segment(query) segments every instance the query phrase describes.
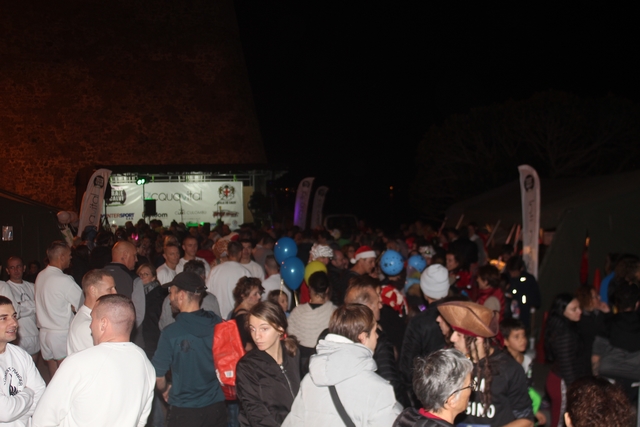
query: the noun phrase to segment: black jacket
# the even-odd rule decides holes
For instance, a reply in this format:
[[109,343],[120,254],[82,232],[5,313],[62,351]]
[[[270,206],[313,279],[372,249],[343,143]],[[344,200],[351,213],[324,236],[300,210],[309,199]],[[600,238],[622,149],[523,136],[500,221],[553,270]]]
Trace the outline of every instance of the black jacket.
[[241,426],[280,426],[290,411],[294,399],[298,392],[300,385],[300,354],[299,349],[294,357],[289,356],[282,343],[283,349],[283,362],[282,367],[267,353],[256,348],[247,353],[238,363],[236,370],[237,380],[236,378],[237,395],[241,406],[239,421]]
[[151,290],[146,293],[145,300],[145,316],[142,325],[143,336],[145,345],[145,352],[150,361],[152,360],[158,344],[161,333],[158,325],[162,310],[162,306],[165,299],[168,294],[168,290],[162,287],[158,284]]
[[590,374],[590,367],[589,352],[586,350],[584,342],[579,333],[577,323],[571,322],[564,317],[554,316],[550,316],[546,325],[545,340],[545,351],[547,359],[553,363],[552,370],[555,374],[564,380],[567,386],[571,385],[576,379]]
[[383,330],[377,329],[378,338],[376,347],[374,353],[373,358],[377,365],[376,373],[387,381],[393,386],[396,399],[399,402],[405,407],[410,404],[406,390],[402,381],[400,373],[397,367],[393,345]]
[[436,320],[439,315],[437,308],[439,301],[435,301],[427,307],[427,309],[413,317],[409,323],[405,332],[402,348],[400,354],[399,366],[405,386],[408,390],[412,390],[413,372],[413,362],[416,356],[425,356],[445,347],[445,341],[441,330]]
[[433,419],[422,416],[416,409],[412,408],[407,408],[402,412],[394,422],[393,427],[452,427],[454,425],[444,420]]

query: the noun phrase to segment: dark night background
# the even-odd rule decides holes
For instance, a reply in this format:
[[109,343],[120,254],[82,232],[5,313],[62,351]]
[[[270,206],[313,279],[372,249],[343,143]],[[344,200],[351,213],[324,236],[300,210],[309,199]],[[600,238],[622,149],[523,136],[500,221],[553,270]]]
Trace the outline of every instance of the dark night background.
[[[556,5],[520,4],[502,5],[420,2],[301,2],[266,0],[235,0],[240,33],[264,143],[269,162],[287,166],[290,171],[277,185],[295,187],[304,176],[316,176],[315,184],[330,186],[325,209],[331,212],[352,212],[379,223],[395,223],[416,218],[420,213],[409,202],[410,187],[415,174],[416,146],[430,127],[440,125],[448,116],[486,105],[526,99],[536,93],[551,89],[593,99],[611,94],[637,102],[640,96],[636,55],[639,37],[632,10],[608,4]],[[514,167],[512,179],[518,178]]]

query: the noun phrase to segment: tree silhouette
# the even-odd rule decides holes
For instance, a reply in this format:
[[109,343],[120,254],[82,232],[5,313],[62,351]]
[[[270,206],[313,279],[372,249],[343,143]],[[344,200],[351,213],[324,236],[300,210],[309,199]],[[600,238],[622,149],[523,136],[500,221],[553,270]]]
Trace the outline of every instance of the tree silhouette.
[[526,163],[534,166],[541,177],[575,177],[613,173],[636,169],[640,164],[640,108],[630,101],[611,95],[598,99],[588,99],[557,91],[547,91],[533,95],[530,99],[473,109],[467,114],[453,115],[438,126],[433,126],[425,135],[418,147],[417,172],[412,191],[413,204],[426,214],[439,215],[452,203],[506,183],[518,178],[517,165]]

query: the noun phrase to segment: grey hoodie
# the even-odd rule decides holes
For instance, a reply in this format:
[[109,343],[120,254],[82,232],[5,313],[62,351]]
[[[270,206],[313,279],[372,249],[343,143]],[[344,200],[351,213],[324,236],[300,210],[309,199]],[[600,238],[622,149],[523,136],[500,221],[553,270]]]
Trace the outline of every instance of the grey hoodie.
[[321,340],[317,347],[317,354],[311,357],[309,373],[303,380],[298,394],[295,399],[290,413],[283,423],[283,427],[299,426],[312,427],[317,426],[344,425],[331,399],[328,386],[334,385],[341,401],[347,413],[356,426],[391,426],[402,409],[401,405],[396,402],[392,385],[375,373],[376,367],[372,351],[363,345],[354,343],[346,338],[338,335],[328,334],[325,340]]

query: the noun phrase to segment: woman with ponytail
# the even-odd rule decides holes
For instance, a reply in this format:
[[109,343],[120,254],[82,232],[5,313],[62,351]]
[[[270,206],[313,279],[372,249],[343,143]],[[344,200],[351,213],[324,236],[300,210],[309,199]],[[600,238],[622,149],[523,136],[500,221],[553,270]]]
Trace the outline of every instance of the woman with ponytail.
[[241,426],[280,426],[289,412],[300,387],[300,354],[296,339],[292,336],[287,337],[287,319],[281,307],[271,302],[265,301],[257,304],[250,309],[245,327],[249,330],[256,347],[250,351],[238,362],[236,370],[236,391],[241,406],[239,420]]

